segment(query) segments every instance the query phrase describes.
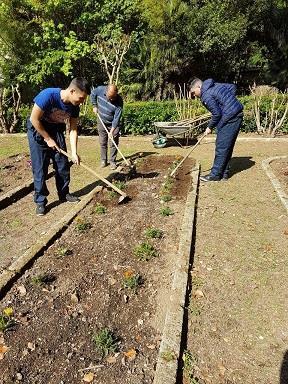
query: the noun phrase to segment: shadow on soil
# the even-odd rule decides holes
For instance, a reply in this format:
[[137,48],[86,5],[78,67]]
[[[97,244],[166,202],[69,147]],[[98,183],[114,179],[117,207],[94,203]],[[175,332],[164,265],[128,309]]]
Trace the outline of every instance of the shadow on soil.
[[287,350],[284,355],[283,358],[280,373],[280,380],[279,384],[287,384],[288,382],[288,350]]
[[230,165],[231,167],[230,176],[234,176],[233,175],[246,170],[250,168],[255,165],[255,161],[251,160],[253,158],[250,156],[246,157],[233,157],[231,160]]

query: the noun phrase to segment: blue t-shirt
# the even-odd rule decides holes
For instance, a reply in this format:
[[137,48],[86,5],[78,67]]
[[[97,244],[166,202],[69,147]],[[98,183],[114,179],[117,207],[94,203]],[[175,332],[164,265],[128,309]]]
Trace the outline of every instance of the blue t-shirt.
[[46,88],[39,93],[33,100],[36,105],[44,111],[42,119],[41,118],[42,123],[55,124],[65,124],[66,120],[72,118],[77,118],[79,115],[80,107],[74,105],[70,103],[66,104],[61,100],[60,94],[61,88]]

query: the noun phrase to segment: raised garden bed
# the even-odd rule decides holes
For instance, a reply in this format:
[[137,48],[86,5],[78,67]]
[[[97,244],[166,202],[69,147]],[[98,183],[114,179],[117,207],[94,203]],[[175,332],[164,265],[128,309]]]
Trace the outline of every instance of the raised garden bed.
[[25,154],[26,153],[22,153],[12,156],[8,157],[8,158],[0,160],[0,195],[1,195],[27,182],[27,180],[32,179],[32,172],[29,155]]
[[287,195],[288,193],[288,159],[280,159],[276,160],[273,160],[270,164],[271,167],[276,177],[277,177]]
[[120,175],[118,183],[133,200],[124,205],[117,205],[118,196],[106,190],[96,195],[92,203],[87,206],[58,240],[35,262],[34,266],[23,275],[1,302],[2,319],[8,328],[0,339],[0,368],[3,384],[14,383],[62,383],[91,382],[99,384],[152,383],[171,282],[175,258],[179,240],[179,230],[185,206],[185,200],[191,184],[190,172],[193,165],[191,160],[187,160],[174,182],[167,178],[168,170],[176,158],[153,155],[141,160],[138,164],[136,177],[125,183],[125,175]]

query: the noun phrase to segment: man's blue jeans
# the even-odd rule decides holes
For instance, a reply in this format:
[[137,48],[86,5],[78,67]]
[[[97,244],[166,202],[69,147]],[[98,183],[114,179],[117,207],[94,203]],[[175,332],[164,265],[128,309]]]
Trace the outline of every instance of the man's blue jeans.
[[226,124],[217,131],[216,145],[215,150],[215,154],[213,166],[211,170],[210,175],[216,178],[222,179],[224,176],[228,176],[229,164],[233,152],[234,146],[242,123],[243,117],[242,113],[236,116],[225,123]]
[[[51,158],[53,163],[53,167],[55,171],[56,186],[59,198],[65,198],[66,194],[69,193],[70,171],[69,162],[66,156],[59,153],[59,152],[48,147],[42,136],[35,130],[33,126],[28,124],[28,129],[27,133],[28,137],[32,166],[34,182],[34,201],[38,204],[47,204],[47,197],[49,194],[46,184],[46,180],[48,172],[48,168]],[[66,151],[66,144],[64,134],[62,130],[57,130],[56,126],[53,133],[48,132],[60,148]]]

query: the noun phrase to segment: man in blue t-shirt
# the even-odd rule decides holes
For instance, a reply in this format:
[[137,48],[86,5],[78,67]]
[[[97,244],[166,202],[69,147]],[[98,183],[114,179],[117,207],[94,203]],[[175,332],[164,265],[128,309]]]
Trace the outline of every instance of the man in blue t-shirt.
[[32,164],[34,183],[34,200],[36,204],[36,215],[44,215],[46,211],[47,197],[49,194],[46,184],[46,179],[48,172],[48,168],[51,158],[55,172],[56,187],[60,201],[76,202],[80,200],[69,193],[70,171],[69,163],[67,157],[59,152],[59,149],[67,150],[64,134],[67,124],[70,134],[70,141],[72,157],[76,164],[80,164],[80,159],[77,153],[77,142],[78,138],[77,125],[80,109],[79,105],[84,102],[88,94],[90,94],[90,88],[87,80],[80,78],[74,78],[67,89],[53,88],[48,88],[41,91],[34,99],[34,105],[30,117],[27,122],[29,144]]
[[[119,124],[123,106],[123,99],[118,93],[117,87],[112,84],[105,86],[99,86],[91,91],[91,101],[93,105],[93,109],[94,113],[99,115],[105,125],[104,126],[98,117],[97,128],[99,136],[101,155],[101,167],[107,167],[107,153],[108,135],[105,128],[106,127],[109,133],[118,147],[119,140]],[[116,162],[117,150],[112,141],[110,141],[110,168],[113,169],[117,168]]]

